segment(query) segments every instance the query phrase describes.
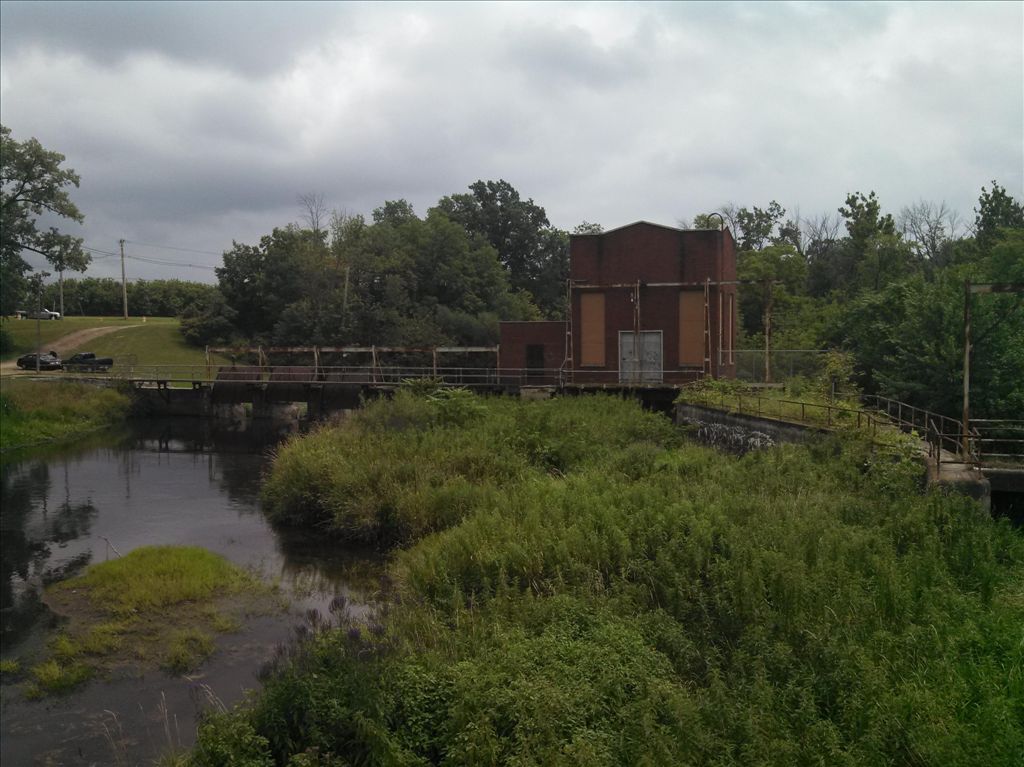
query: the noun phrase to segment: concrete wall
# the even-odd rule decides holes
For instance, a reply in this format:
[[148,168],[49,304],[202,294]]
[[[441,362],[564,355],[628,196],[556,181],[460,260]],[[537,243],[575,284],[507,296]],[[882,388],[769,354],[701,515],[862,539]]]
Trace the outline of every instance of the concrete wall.
[[802,443],[813,437],[829,433],[825,430],[798,424],[794,424],[753,416],[729,413],[725,411],[696,405],[679,403],[675,408],[675,424],[692,424],[709,423],[766,434],[776,443]]

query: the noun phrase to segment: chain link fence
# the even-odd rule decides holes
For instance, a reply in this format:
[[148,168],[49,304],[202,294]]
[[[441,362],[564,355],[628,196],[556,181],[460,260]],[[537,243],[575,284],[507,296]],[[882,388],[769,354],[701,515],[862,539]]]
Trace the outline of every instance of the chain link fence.
[[[811,379],[821,375],[828,350],[815,350],[797,349],[795,350],[772,350],[769,354],[770,381],[774,383],[783,383],[797,377]],[[747,383],[766,383],[765,349],[761,349],[733,350],[737,379]]]

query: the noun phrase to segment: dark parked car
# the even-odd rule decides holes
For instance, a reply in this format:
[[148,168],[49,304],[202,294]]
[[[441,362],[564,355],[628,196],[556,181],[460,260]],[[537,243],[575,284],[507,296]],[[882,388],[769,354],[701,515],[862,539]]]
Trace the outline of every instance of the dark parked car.
[[[39,370],[58,370],[62,368],[62,363],[59,357],[55,353],[51,352],[38,355],[38,364]],[[16,363],[18,367],[27,370],[36,370],[36,353],[29,353],[17,359]]]
[[81,352],[75,354],[70,358],[63,362],[64,369],[70,371],[105,372],[115,363],[111,357],[97,357],[95,353],[87,352]]

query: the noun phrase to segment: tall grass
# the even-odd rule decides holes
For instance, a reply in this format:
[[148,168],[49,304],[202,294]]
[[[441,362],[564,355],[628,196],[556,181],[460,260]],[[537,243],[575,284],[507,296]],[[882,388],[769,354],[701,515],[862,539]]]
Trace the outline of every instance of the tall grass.
[[127,415],[130,400],[127,395],[114,389],[67,382],[40,382],[5,378],[0,385],[0,451],[36,444],[70,440],[96,429],[113,424]]
[[564,475],[608,460],[617,450],[638,442],[671,440],[674,434],[666,421],[613,397],[525,404],[498,398],[481,401],[466,392],[450,392],[424,397],[400,390],[393,400],[373,402],[340,427],[327,427],[283,446],[262,489],[266,512],[278,522],[314,527],[341,539],[386,544],[407,543],[433,531],[452,526],[476,508],[500,502],[506,487],[548,474]]
[[[439,486],[490,487],[455,517],[430,525],[392,560],[397,604],[367,625],[345,623],[312,632],[306,642],[281,658],[253,706],[225,716],[202,729],[194,763],[216,764],[207,754],[232,754],[275,763],[314,758],[371,764],[800,764],[1017,765],[1024,750],[1024,545],[1019,532],[986,516],[968,499],[919,489],[916,465],[850,439],[779,448],[738,458],[675,442],[675,435],[626,402],[600,399],[528,404],[502,401],[476,403],[483,410],[455,425],[439,421],[433,405],[401,400],[376,405],[346,433],[402,438],[435,452],[409,451],[417,471],[433,471]],[[514,471],[476,475],[445,470],[453,444],[478,445],[477,430],[518,461]],[[390,455],[366,443],[366,463]]]

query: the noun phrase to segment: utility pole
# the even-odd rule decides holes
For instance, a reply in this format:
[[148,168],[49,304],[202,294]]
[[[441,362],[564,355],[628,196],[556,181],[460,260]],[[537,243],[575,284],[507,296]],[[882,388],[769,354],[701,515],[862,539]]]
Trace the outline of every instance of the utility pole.
[[121,261],[122,283],[123,315],[124,320],[128,320],[128,310],[126,284],[125,263],[125,255],[124,250],[125,240],[123,239],[119,239]]
[[968,461],[970,452],[970,445],[969,422],[970,415],[969,398],[971,335],[970,327],[971,319],[971,280],[965,280],[964,309],[964,349],[963,372],[962,419],[961,449],[963,460]]
[[773,281],[770,279],[765,279],[763,283],[763,288],[764,306],[763,313],[764,337],[764,379],[765,383],[772,383],[771,354],[772,319],[774,295],[773,294]]

